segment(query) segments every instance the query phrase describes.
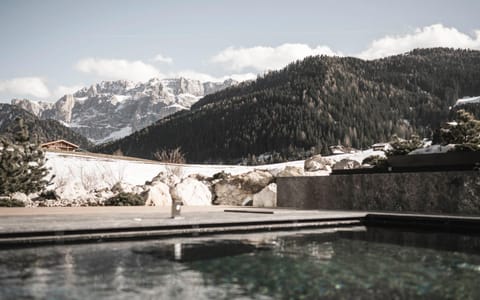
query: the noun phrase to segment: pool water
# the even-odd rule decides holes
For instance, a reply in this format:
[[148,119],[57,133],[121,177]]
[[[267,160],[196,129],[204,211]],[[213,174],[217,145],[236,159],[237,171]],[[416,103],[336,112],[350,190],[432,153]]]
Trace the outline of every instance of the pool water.
[[424,232],[412,232],[378,228],[355,227],[341,230],[315,230],[292,232],[278,232],[169,239],[165,240],[73,245],[0,250],[0,299],[480,299],[480,236]]

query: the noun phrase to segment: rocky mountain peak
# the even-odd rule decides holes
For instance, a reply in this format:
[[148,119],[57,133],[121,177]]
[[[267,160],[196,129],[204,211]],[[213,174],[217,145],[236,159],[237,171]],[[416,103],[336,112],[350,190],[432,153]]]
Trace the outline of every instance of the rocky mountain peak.
[[19,106],[43,119],[54,119],[62,122],[76,131],[84,135],[92,141],[98,143],[120,138],[145,127],[162,118],[183,109],[188,109],[204,95],[215,92],[228,86],[236,84],[235,81],[219,83],[203,82],[184,78],[165,79],[153,78],[145,82],[135,83],[127,80],[105,81],[83,88],[71,95],[65,95],[54,103],[46,103],[36,102],[25,99],[13,99],[11,104]]

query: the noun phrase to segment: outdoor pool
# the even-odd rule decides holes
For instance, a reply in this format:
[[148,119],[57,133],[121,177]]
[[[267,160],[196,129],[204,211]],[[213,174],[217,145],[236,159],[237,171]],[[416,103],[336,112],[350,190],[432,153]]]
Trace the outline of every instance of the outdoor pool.
[[480,236],[427,232],[411,232],[392,229],[356,227],[352,228],[259,233],[168,239],[163,240],[51,246],[20,249],[0,249],[0,299],[358,299],[480,299]]

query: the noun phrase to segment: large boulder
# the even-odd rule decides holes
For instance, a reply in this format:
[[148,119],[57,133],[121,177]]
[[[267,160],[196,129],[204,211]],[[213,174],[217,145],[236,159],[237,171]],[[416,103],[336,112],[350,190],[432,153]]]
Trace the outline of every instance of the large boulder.
[[326,170],[329,171],[331,165],[332,167],[333,163],[330,159],[328,159],[323,157],[319,154],[311,157],[305,160],[304,165],[304,170],[309,172],[313,172],[322,170]]
[[163,182],[157,181],[150,185],[146,191],[141,194],[145,201],[145,206],[170,206],[172,203],[172,198],[170,194],[170,187]]
[[271,183],[263,189],[258,193],[253,195],[253,206],[256,207],[276,207],[277,203],[277,186],[275,183]]
[[231,182],[240,186],[242,190],[248,191],[252,193],[255,193],[261,190],[266,186],[272,182],[273,182],[274,178],[270,172],[262,170],[255,170],[244,174],[240,174],[232,177]]
[[333,166],[333,170],[339,170],[352,169],[356,169],[361,168],[361,164],[358,161],[349,159],[342,159]]
[[276,176],[281,177],[292,177],[301,176],[305,176],[304,168],[293,166],[286,166],[284,170],[277,174],[279,175]]
[[91,195],[93,191],[89,191],[85,189],[84,185],[79,181],[75,180],[71,180],[60,186],[58,186],[55,190],[55,192],[61,200],[68,200],[73,201],[71,200],[87,199],[92,198],[92,195]]
[[148,184],[152,184],[156,182],[162,182],[169,186],[169,187],[173,187],[177,184],[181,182],[181,180],[179,176],[170,172],[161,172],[153,178]]
[[226,205],[241,206],[247,205],[253,201],[253,193],[242,189],[240,185],[230,183],[224,181],[220,181],[214,185],[215,197],[214,204],[222,205]]
[[212,194],[207,186],[198,180],[188,177],[171,189],[171,195],[174,200],[183,202],[184,205],[212,205]]
[[214,204],[239,206],[252,204],[253,199],[253,195],[261,191],[265,187],[274,181],[274,178],[270,172],[261,170],[255,170],[250,172],[233,176],[228,175],[218,177],[219,179],[214,180],[213,188],[215,195]]

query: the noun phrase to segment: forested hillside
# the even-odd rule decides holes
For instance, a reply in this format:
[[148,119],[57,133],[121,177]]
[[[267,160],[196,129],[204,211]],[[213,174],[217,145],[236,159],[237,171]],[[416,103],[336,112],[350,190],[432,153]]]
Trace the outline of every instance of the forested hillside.
[[0,104],[0,135],[4,136],[11,139],[16,130],[17,122],[14,120],[18,117],[22,118],[29,132],[30,141],[37,143],[42,143],[59,139],[64,139],[76,144],[85,149],[90,148],[92,145],[85,137],[73,131],[69,128],[54,120],[41,120],[32,114],[14,105],[4,104]]
[[110,153],[120,149],[127,155],[151,158],[157,150],[181,147],[189,162],[221,161],[226,162],[235,162],[242,158],[267,152],[276,153],[276,160],[300,158],[313,152],[327,154],[329,146],[340,144],[357,148],[365,148],[376,142],[389,140],[393,133],[405,138],[415,132],[425,137],[430,137],[434,129],[447,119],[456,100],[463,96],[480,95],[480,51],[435,48],[415,50],[406,54],[370,61],[347,57],[310,57],[290,64],[282,70],[270,72],[253,82],[247,82],[207,96],[195,104],[191,110],[177,113],[123,139],[100,147],[98,151]]

